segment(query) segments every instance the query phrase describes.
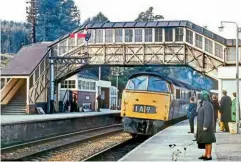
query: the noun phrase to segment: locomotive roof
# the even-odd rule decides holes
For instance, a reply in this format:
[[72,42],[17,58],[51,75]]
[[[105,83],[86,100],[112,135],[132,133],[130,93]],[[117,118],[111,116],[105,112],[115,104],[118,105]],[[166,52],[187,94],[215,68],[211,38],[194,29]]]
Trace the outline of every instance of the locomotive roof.
[[203,89],[197,88],[191,85],[180,81],[170,77],[164,76],[158,73],[154,72],[139,72],[137,73],[136,73],[130,76],[129,79],[131,79],[138,76],[144,75],[153,76],[161,78],[166,81],[176,86],[181,88],[190,89],[200,91]]

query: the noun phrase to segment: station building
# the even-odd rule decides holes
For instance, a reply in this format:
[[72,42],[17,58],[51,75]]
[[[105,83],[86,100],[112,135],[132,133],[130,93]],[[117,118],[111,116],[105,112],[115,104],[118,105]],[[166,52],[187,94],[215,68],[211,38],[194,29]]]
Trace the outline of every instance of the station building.
[[[89,73],[81,72],[77,74],[70,77],[57,85],[59,86],[58,100],[63,102],[64,104],[68,99],[69,101],[69,94],[72,93],[73,98],[77,101],[77,105],[80,107],[84,108],[85,111],[89,111],[95,109],[97,105],[96,105],[98,94],[101,94],[101,108],[110,108],[117,105],[118,92],[116,87],[112,86],[110,81],[100,80],[94,75]],[[100,93],[97,92],[100,91]]]
[[[231,66],[229,67],[219,67],[218,70],[218,75],[219,95],[219,99],[221,99],[222,95],[222,90],[226,90],[227,91],[227,95],[231,97],[232,100],[234,98],[233,93],[236,92],[237,83],[236,80],[236,68],[235,66]],[[239,66],[239,93],[241,94],[241,66]],[[241,101],[241,96],[239,97],[239,101]]]

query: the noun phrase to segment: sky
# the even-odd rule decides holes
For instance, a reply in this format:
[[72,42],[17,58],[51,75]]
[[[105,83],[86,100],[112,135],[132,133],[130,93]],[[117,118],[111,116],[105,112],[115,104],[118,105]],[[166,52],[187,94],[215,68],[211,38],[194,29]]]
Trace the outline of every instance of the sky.
[[[241,0],[74,0],[79,9],[81,13],[81,20],[82,22],[86,19],[95,15],[100,11],[109,18],[110,21],[132,21],[137,18],[138,14],[143,11],[147,10],[150,6],[154,6],[154,14],[163,15],[166,20],[188,20],[198,25],[203,26],[207,26],[209,30],[227,38],[235,38],[235,26],[232,24],[225,24],[225,28],[221,33],[218,28],[221,21],[236,21],[241,28]],[[0,0],[0,19],[5,20],[22,21],[22,22],[26,21],[25,4],[26,0]]]

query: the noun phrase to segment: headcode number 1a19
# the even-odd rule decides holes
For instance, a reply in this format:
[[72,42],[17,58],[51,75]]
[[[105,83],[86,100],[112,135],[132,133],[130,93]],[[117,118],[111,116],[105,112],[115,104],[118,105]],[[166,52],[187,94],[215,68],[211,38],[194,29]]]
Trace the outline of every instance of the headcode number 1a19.
[[140,105],[135,105],[134,108],[134,112],[145,113],[149,113],[151,111],[151,107],[149,106],[145,106],[147,107]]

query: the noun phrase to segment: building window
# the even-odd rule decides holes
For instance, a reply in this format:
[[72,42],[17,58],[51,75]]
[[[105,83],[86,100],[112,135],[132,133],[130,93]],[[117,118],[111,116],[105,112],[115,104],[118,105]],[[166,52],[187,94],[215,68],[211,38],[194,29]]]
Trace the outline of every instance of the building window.
[[90,82],[90,90],[95,90],[96,84],[95,82]]
[[[91,34],[91,36],[88,42],[90,43],[94,43],[95,37],[95,31],[96,30],[92,29],[89,31]],[[78,45],[79,43],[82,44],[83,42],[83,38],[79,38],[78,41],[79,42]]]
[[145,42],[152,42],[152,28],[146,28],[145,31]]
[[215,43],[215,56],[220,57],[218,58],[223,58],[223,46],[217,43]]
[[133,29],[125,29],[125,42],[132,42],[133,38]]
[[168,42],[172,42],[173,40],[173,29],[171,28],[165,28],[165,41]]
[[142,42],[142,29],[135,29],[135,42]]
[[213,53],[213,50],[212,52],[213,48],[213,42],[210,40],[206,38],[205,39],[205,51],[210,52],[208,53]]
[[[77,45],[80,45],[84,43],[84,38],[78,38],[77,36]],[[93,38],[92,38],[94,35],[93,36],[91,32],[95,31],[93,30],[88,31],[91,33],[91,36],[88,42],[93,43]],[[78,33],[82,33],[84,32],[80,32]]]
[[69,80],[69,88],[75,88],[75,80]]
[[86,89],[86,86],[84,85],[86,85],[85,82],[86,81],[79,81],[80,83],[80,88],[81,90]]
[[200,48],[201,50],[203,47],[203,37],[201,35],[197,34],[195,36],[195,43],[196,47]]
[[[80,45],[84,43],[84,39],[82,38],[77,38],[77,44]],[[90,41],[91,37],[88,42],[93,43],[93,40]],[[91,36],[92,38],[92,35]]]
[[96,29],[95,37],[96,35],[95,39],[96,37],[96,43],[103,43],[103,30],[101,29]]
[[96,83],[95,82],[91,82],[80,80],[78,80],[78,89],[83,90],[93,90],[93,92],[96,88]]
[[178,42],[182,42],[183,40],[183,28],[175,28],[175,41]]
[[68,41],[68,50],[70,50],[74,48],[75,44],[75,38],[69,38]]
[[123,30],[121,29],[115,29],[115,42],[123,42],[122,38],[123,36]]
[[105,32],[105,42],[109,43],[113,42],[113,29],[106,29]]
[[111,94],[112,96],[116,96],[117,94],[117,93],[116,89],[111,88],[113,89],[111,89]]
[[155,28],[155,42],[162,42],[162,28]]
[[191,44],[193,44],[193,31],[186,29],[186,41]]
[[61,88],[75,88],[75,80],[66,80],[61,83]]
[[227,59],[226,57],[227,61],[235,61],[236,59],[236,48],[234,47],[231,47],[227,48]]
[[67,88],[67,81],[63,81],[62,83],[61,81],[61,88]]
[[67,43],[66,39],[65,41],[62,41],[59,45],[59,53],[60,55],[66,53],[67,51],[66,47],[68,46],[66,45]]

